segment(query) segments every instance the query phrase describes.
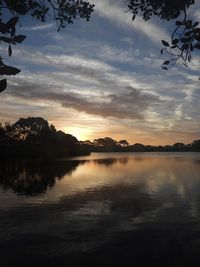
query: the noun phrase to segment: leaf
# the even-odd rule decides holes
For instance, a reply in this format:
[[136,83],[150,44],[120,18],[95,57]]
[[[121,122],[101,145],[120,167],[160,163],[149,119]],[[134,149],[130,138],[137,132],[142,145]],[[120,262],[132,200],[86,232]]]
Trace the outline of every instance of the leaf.
[[16,35],[18,36],[14,36],[13,41],[17,43],[21,43],[25,40],[26,36],[24,35]]
[[200,23],[198,21],[194,23],[193,27],[195,27]]
[[15,26],[17,23],[19,19],[18,17],[14,17],[10,19],[6,24],[9,29],[15,27]]
[[175,25],[176,24],[178,26],[182,25],[182,22],[180,21],[176,21]]
[[181,42],[186,43],[184,42],[188,42],[188,38],[184,37],[182,39],[181,37]]
[[4,33],[9,33],[9,27],[8,29],[7,24],[3,23],[0,21],[0,32],[6,34]]
[[196,28],[194,31],[195,34],[194,37],[197,41],[200,41],[200,28]]
[[4,65],[4,66],[0,68],[0,75],[15,75],[19,73],[21,71],[19,69],[9,66]]
[[3,42],[11,43],[12,41],[12,39],[8,37],[0,36],[0,41],[5,41]]
[[164,70],[168,70],[168,68],[164,66],[162,66],[163,71]]
[[6,89],[7,85],[7,80],[5,79],[1,80],[0,81],[0,92],[2,92]]
[[15,27],[12,27],[11,30],[11,36],[13,37],[14,36],[16,31]]
[[196,49],[200,49],[200,43],[198,43],[194,46]]
[[173,40],[172,41],[173,46],[174,45],[178,44],[179,40],[180,39],[175,39]]
[[8,50],[9,58],[12,54],[12,49],[10,44],[9,43]]
[[181,48],[181,50],[187,50],[189,48],[189,44],[185,43],[184,43]]
[[20,2],[22,2],[23,1],[18,1],[19,3],[15,5],[13,8],[16,12],[22,15],[26,15],[26,14],[28,11],[26,7],[23,3],[21,5]]
[[193,31],[188,31],[183,34],[186,36],[190,36],[192,32]]
[[167,60],[163,63],[163,65],[167,65],[171,62],[168,60]]
[[195,34],[199,34],[200,30],[200,28],[195,28],[194,31]]
[[191,23],[187,23],[185,27],[185,29],[191,29],[192,28],[192,24]]
[[163,54],[163,49],[161,49],[160,53]]
[[169,47],[169,43],[166,41],[165,40],[161,40],[162,44],[165,46]]

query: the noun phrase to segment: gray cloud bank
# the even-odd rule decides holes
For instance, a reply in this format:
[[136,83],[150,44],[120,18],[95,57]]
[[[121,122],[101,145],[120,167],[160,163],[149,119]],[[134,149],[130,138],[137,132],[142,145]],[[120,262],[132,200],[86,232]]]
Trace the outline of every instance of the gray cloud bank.
[[156,105],[162,102],[159,97],[154,95],[132,87],[125,88],[122,92],[102,95],[98,97],[92,97],[88,95],[81,95],[81,94],[68,91],[68,92],[63,91],[62,88],[51,88],[51,86],[37,84],[26,82],[21,85],[16,83],[11,85],[9,91],[8,90],[9,97],[15,97],[35,102],[45,102],[50,104],[55,103],[59,104],[65,108],[72,108],[78,111],[103,117],[114,117],[120,119],[136,119],[140,120],[144,119],[145,115],[145,111],[152,105]]

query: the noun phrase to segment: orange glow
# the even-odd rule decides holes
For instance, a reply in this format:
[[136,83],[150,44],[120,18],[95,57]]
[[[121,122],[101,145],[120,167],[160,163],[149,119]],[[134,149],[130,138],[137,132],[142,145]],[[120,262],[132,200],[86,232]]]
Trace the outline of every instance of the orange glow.
[[89,135],[90,135],[89,130],[90,129],[80,127],[76,126],[78,127],[64,127],[63,130],[65,133],[70,134],[76,137],[77,139],[81,141],[83,140],[87,140]]
[[66,133],[75,136],[78,140],[83,141],[88,140],[92,141],[99,138],[109,137],[117,141],[125,139],[131,144],[140,143],[146,145],[173,145],[174,143],[181,142],[185,144],[188,144],[195,140],[199,139],[199,134],[195,133],[181,132],[171,132],[160,129],[156,131],[152,128],[153,129],[143,129],[140,127],[135,126],[133,130],[133,126],[127,126],[116,124],[112,125],[108,123],[108,121],[102,119],[101,121],[95,120],[91,121],[91,117],[88,117],[87,123],[85,117],[82,122],[78,116],[74,116],[73,118],[67,121],[62,120],[56,121],[51,121],[55,126],[57,130],[61,130]]

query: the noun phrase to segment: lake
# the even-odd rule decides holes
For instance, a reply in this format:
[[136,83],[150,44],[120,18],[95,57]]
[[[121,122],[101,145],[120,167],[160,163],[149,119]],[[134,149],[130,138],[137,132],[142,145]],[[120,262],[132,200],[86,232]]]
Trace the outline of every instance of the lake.
[[0,266],[10,267],[15,266],[80,266],[85,264],[89,266],[154,266],[167,267],[200,266],[200,153],[93,153],[88,156],[53,162],[28,161],[0,162]]

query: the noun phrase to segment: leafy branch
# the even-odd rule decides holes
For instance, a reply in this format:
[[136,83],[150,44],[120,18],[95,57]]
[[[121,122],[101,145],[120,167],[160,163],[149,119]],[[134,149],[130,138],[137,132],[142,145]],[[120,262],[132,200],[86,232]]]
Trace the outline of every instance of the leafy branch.
[[[5,23],[0,20],[0,42],[3,42],[8,44],[8,56],[10,57],[12,54],[12,46],[18,44],[16,43],[21,43],[25,40],[26,36],[24,35],[16,35],[16,25],[18,21],[18,17],[13,17]],[[20,71],[19,69],[9,66],[5,65],[1,56],[0,59],[0,75],[15,75],[19,73]],[[2,79],[1,81],[0,79],[0,92],[4,91],[6,89],[7,85],[7,83],[6,79]]]
[[188,66],[188,63],[191,61],[192,57],[192,52],[195,50],[199,50],[200,48],[200,33],[199,22],[192,22],[192,20],[187,20],[186,15],[185,18],[181,21],[176,21],[176,27],[174,31],[171,36],[171,44],[164,40],[162,40],[163,47],[161,50],[161,54],[165,53],[169,55],[170,59],[163,62],[162,67],[162,68],[166,70],[168,69],[167,65],[175,65],[178,61],[182,62],[184,66]]
[[132,20],[134,20],[137,15],[141,15],[145,21],[150,20],[152,16],[156,16],[163,20],[168,21],[179,18],[183,13],[183,17],[182,21],[177,20],[175,24],[175,29],[171,35],[171,41],[169,42],[162,40],[163,47],[161,50],[161,54],[167,54],[170,58],[162,63],[162,69],[167,70],[169,65],[174,65],[178,62],[182,62],[186,67],[192,58],[192,51],[200,49],[200,33],[199,22],[194,22],[190,19],[187,19],[187,10],[191,5],[195,4],[195,0],[183,0],[179,1],[169,0],[124,0],[128,5],[129,11],[133,12],[132,13]]
[[[29,15],[37,20],[41,22],[45,22],[47,15],[52,15],[53,13],[53,18],[57,25],[58,30],[59,32],[61,28],[65,28],[67,24],[71,24],[75,19],[80,18],[89,21],[91,14],[93,11],[94,5],[86,0],[0,0],[0,43],[6,43],[8,46],[8,56],[10,57],[12,54],[12,46],[21,43],[25,40],[26,36],[24,35],[16,35],[16,27],[19,21],[19,16]],[[4,58],[0,57],[0,75],[15,75],[21,71],[15,67],[8,66],[3,63],[3,59]],[[5,78],[0,81],[0,92],[4,91],[7,86],[7,82]],[[11,15],[11,19],[6,22],[2,20],[3,15],[8,13],[12,14]]]

